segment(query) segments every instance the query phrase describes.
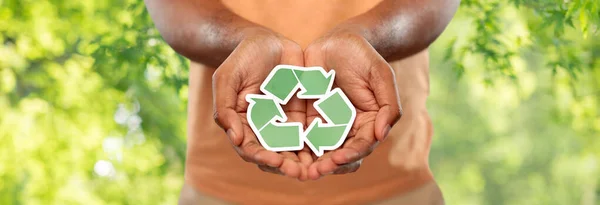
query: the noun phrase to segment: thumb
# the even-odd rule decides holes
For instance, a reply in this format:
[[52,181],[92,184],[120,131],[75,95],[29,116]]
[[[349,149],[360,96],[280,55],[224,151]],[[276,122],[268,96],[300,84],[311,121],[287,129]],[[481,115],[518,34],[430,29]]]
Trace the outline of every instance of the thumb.
[[325,64],[325,60],[323,56],[323,46],[319,44],[310,44],[306,49],[303,54],[304,58],[304,63],[306,67],[310,67],[317,66],[326,68],[327,67]]
[[213,88],[212,92],[213,96],[213,117],[216,123],[223,129],[224,129],[227,135],[234,146],[239,146],[242,142],[244,133],[241,118],[235,110],[237,100],[237,93],[235,84],[235,78],[220,75],[222,70],[217,69],[217,70],[213,75]]
[[397,89],[394,72],[390,65],[383,62],[381,66],[375,67],[371,70],[370,83],[379,108],[375,121],[375,136],[380,141],[384,140],[391,129],[402,116],[402,109],[401,107]]

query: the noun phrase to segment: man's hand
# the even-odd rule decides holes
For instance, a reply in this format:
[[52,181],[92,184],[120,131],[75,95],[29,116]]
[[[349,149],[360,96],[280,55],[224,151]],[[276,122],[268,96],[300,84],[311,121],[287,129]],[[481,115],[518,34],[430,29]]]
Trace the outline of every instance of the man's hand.
[[[316,179],[326,174],[341,174],[357,171],[364,157],[370,154],[379,142],[383,141],[391,128],[401,117],[401,109],[395,81],[394,73],[387,61],[399,60],[412,55],[428,47],[441,33],[445,28],[454,14],[461,0],[424,0],[420,1],[402,0],[384,0],[371,10],[347,20],[338,25],[326,35],[316,41],[305,50],[304,56],[306,66],[319,66],[336,71],[335,85],[341,88],[357,109],[357,117],[346,141],[339,149],[325,154],[309,167],[309,178]],[[310,105],[307,109],[307,122],[311,122],[318,114]]]
[[[213,76],[214,119],[226,132],[232,144],[237,152],[245,161],[257,164],[261,170],[296,178],[301,180],[306,179],[308,166],[314,160],[308,150],[297,152],[285,152],[277,153],[269,151],[262,147],[247,122],[246,113],[249,104],[245,101],[246,94],[260,94],[260,86],[270,72],[276,65],[283,64],[303,66],[303,54],[299,45],[276,34],[266,29],[260,28],[250,28],[244,30],[244,38],[236,48],[218,68]],[[283,109],[289,120],[305,124],[306,114],[306,106],[304,101],[294,97]]]
[[[334,86],[342,89],[357,109],[356,119],[346,141],[341,148],[327,153],[321,157],[309,167],[309,178],[314,180],[328,174],[343,174],[356,171],[359,167],[363,158],[370,154],[379,142],[383,141],[392,127],[400,118],[402,113],[393,70],[383,57],[375,50],[367,40],[357,33],[342,31],[334,31],[308,46],[304,54],[306,66],[321,66],[328,70],[332,69],[336,71]],[[307,108],[307,122],[311,122],[318,114],[309,101]]]

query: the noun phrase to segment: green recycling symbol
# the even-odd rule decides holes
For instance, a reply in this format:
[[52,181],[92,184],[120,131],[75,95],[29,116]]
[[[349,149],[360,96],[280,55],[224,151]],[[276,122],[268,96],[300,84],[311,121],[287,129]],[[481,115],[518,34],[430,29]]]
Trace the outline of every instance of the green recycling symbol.
[[[321,67],[302,67],[287,65],[279,65],[274,68],[261,85],[260,89],[265,95],[247,94],[246,101],[250,103],[247,112],[247,121],[262,146],[271,151],[295,151],[303,149],[305,142],[317,156],[322,156],[326,150],[334,150],[342,145],[354,122],[356,115],[356,109],[340,88],[331,89],[335,78],[335,70],[327,72]],[[316,117],[304,131],[302,123],[296,122],[285,122],[288,120],[281,106],[287,104],[299,88],[300,90],[297,95],[299,99],[319,99],[312,104],[325,121]]]

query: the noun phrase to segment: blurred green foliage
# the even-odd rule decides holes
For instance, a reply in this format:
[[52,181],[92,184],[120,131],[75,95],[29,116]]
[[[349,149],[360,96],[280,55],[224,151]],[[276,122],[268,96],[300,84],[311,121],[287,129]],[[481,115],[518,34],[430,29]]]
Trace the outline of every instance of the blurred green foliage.
[[[122,0],[88,1],[62,0],[37,1],[29,0],[0,0],[0,204],[175,204],[182,184],[185,155],[185,118],[188,62],[174,52],[163,42],[148,16],[142,1]],[[446,31],[431,48],[431,95],[428,104],[435,128],[430,164],[449,204],[594,204],[600,202],[600,139],[600,2],[595,0],[463,0],[457,15]]]

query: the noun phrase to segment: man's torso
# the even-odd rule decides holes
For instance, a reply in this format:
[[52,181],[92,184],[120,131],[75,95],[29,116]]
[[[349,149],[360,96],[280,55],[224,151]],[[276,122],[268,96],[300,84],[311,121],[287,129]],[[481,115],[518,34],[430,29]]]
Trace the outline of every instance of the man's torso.
[[[432,133],[431,123],[425,107],[425,102],[429,92],[428,63],[427,50],[403,60],[391,63],[396,73],[398,88],[404,113],[403,117],[393,128],[388,139],[384,142],[363,162],[362,166],[356,173],[337,176],[328,176],[316,181],[303,182],[260,171],[255,165],[245,162],[235,153],[223,131],[212,120],[212,98],[211,77],[214,69],[192,62],[190,72],[188,115],[188,142],[186,168],[186,182],[201,192],[236,203],[253,202],[257,204],[283,204],[278,202],[296,202],[292,204],[359,204],[379,200],[411,190],[432,180],[427,161]],[[332,0],[328,1],[318,0],[295,1],[291,0],[270,1],[264,0],[225,0],[224,3],[235,13],[249,20],[267,27],[298,43],[304,48],[313,40],[340,22],[364,12],[376,5],[381,0]]]

